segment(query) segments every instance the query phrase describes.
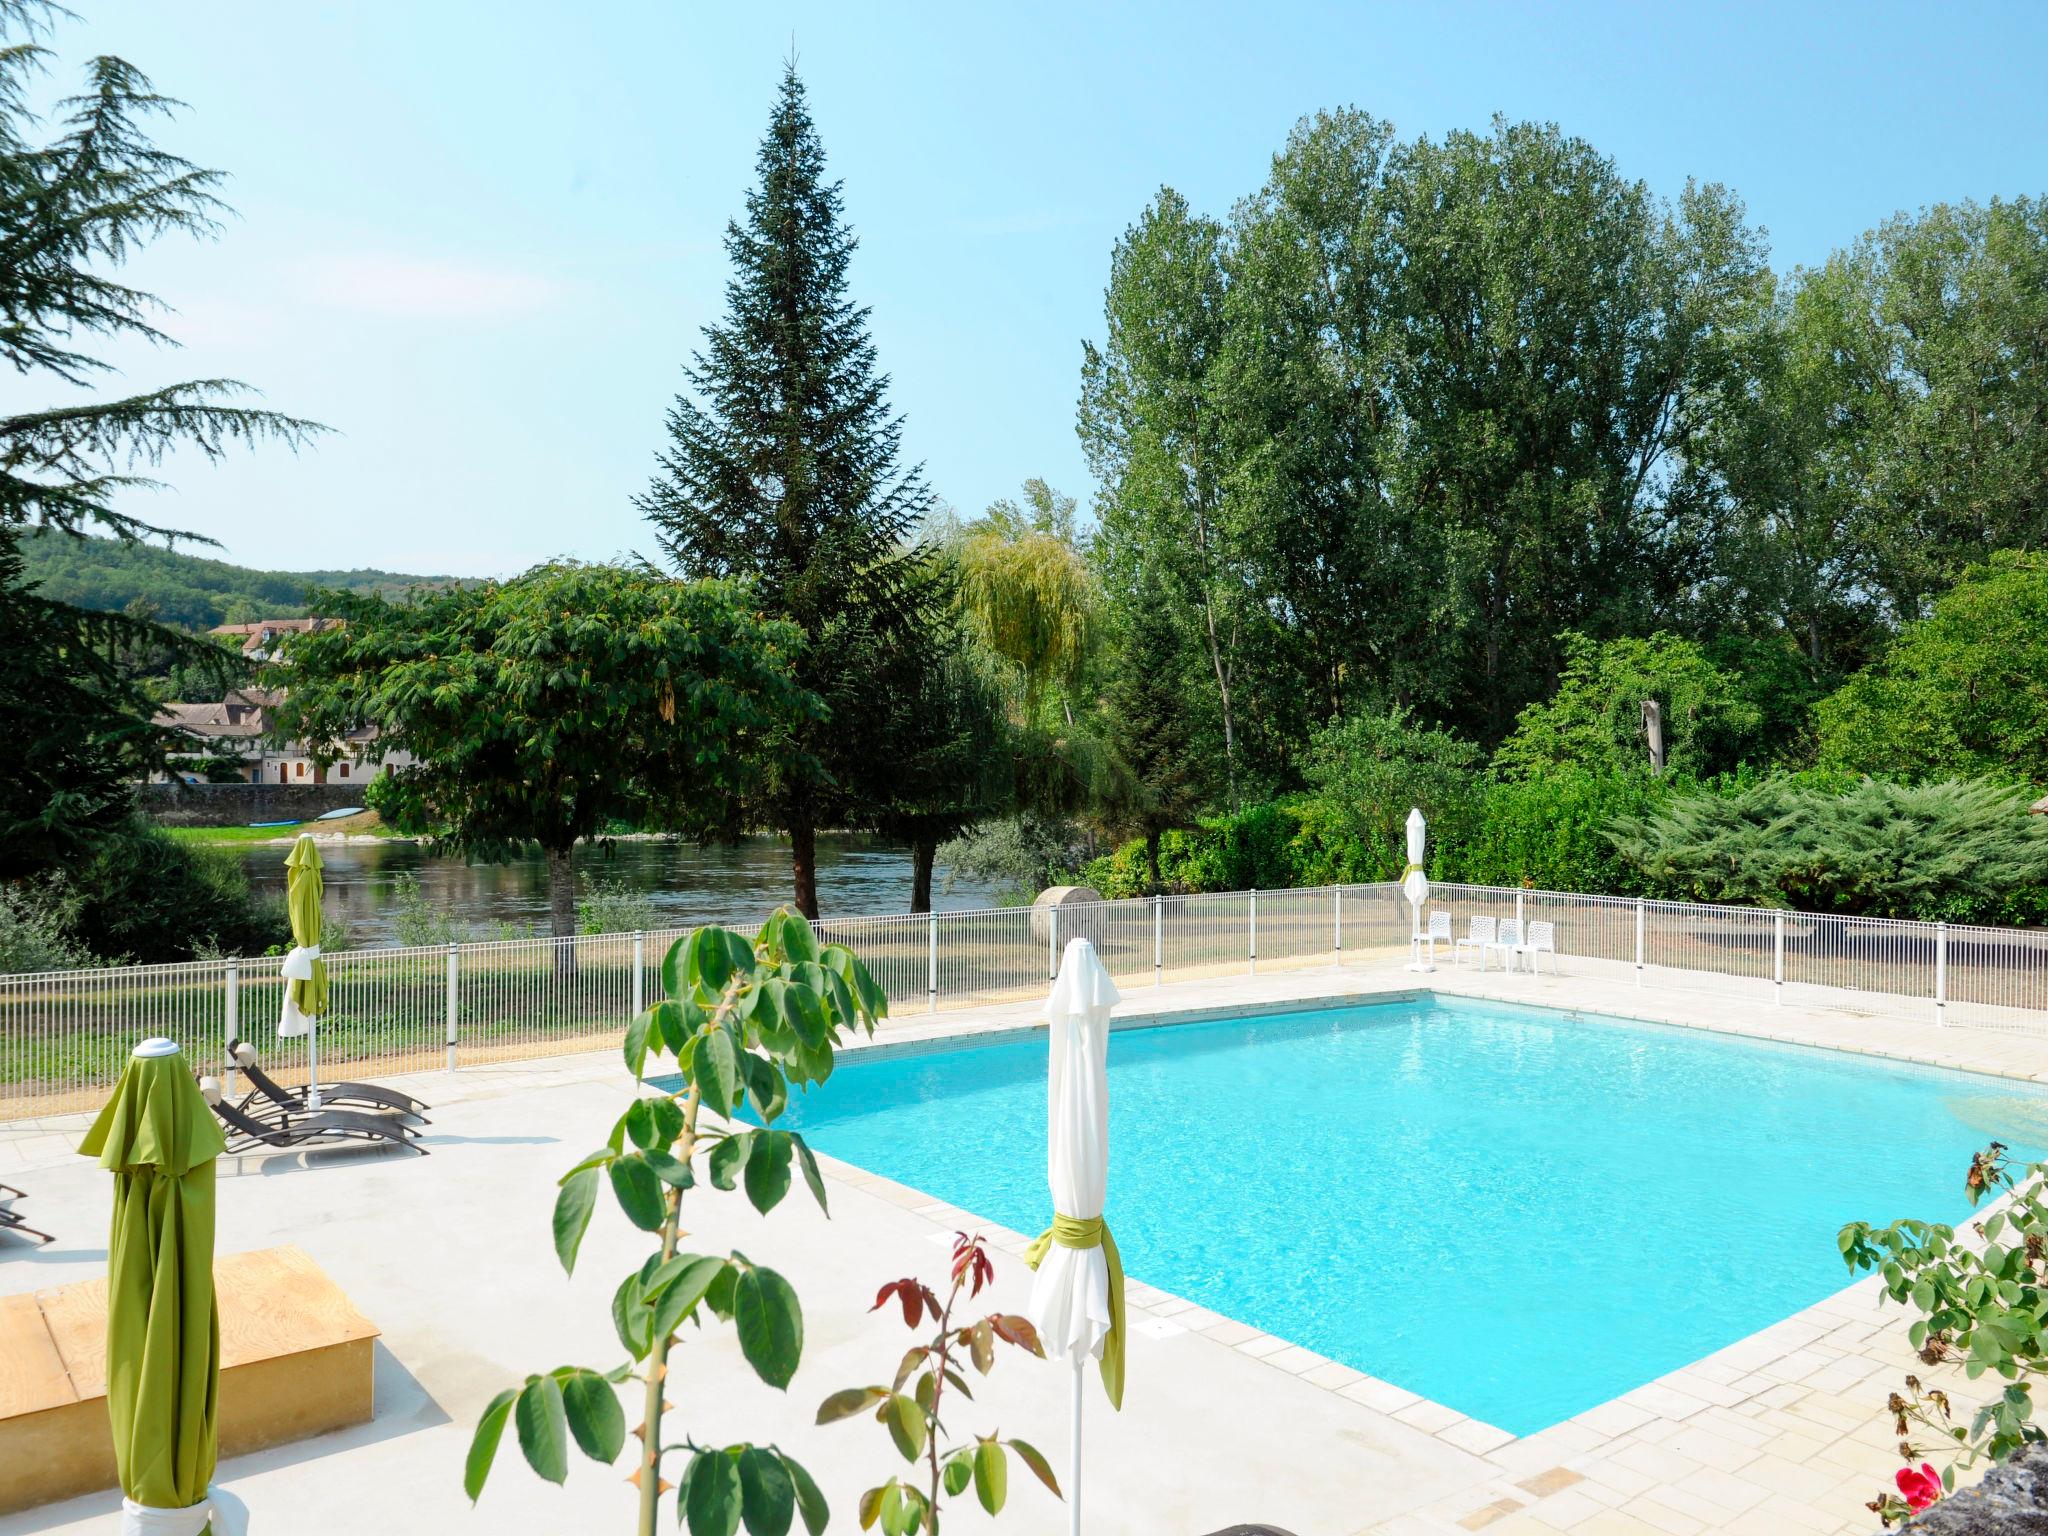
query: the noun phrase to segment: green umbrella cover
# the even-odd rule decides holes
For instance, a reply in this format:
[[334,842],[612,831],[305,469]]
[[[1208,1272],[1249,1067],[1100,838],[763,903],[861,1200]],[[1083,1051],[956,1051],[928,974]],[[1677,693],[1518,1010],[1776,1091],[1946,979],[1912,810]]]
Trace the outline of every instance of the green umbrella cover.
[[287,859],[287,906],[294,947],[285,964],[287,1008],[279,1033],[304,1034],[307,1027],[287,1028],[294,1013],[307,1019],[326,1012],[328,996],[328,973],[320,952],[324,887],[321,856],[311,835],[300,834]]
[[185,1510],[206,1500],[217,1457],[217,1412],[220,1342],[213,1278],[216,1158],[225,1149],[222,1133],[175,1042],[157,1039],[138,1046],[108,1102],[79,1146],[82,1154],[96,1157],[115,1177],[108,1263],[106,1378],[109,1413],[120,1484],[129,1501],[148,1510]]

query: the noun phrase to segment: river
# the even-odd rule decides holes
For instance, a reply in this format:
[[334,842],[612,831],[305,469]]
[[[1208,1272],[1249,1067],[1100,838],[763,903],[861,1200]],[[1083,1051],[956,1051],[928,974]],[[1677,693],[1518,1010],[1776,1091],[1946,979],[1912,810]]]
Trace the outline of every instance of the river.
[[[321,846],[327,909],[345,922],[350,948],[398,944],[410,875],[426,908],[453,920],[456,939],[545,934],[548,920],[544,864],[537,851],[507,864],[467,864],[455,858],[430,856],[415,842],[394,840]],[[579,847],[574,858],[580,881],[612,882],[647,896],[657,927],[687,927],[714,920],[751,925],[792,895],[788,848],[779,839],[755,838],[733,846],[700,847],[686,842],[627,840]],[[911,895],[911,861],[907,848],[856,836],[820,834],[817,846],[819,904],[824,916],[873,915],[907,911]],[[260,893],[283,893],[286,845],[242,847],[252,885]],[[961,877],[946,891],[946,870],[935,878],[934,906],[942,911],[994,906],[994,887]]]

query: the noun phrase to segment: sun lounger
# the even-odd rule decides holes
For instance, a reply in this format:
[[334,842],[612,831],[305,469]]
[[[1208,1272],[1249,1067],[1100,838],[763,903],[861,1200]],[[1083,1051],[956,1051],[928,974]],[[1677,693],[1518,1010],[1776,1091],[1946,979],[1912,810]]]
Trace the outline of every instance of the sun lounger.
[[1490,916],[1474,916],[1469,919],[1468,934],[1453,944],[1453,960],[1461,962],[1469,949],[1479,958],[1482,969],[1484,968],[1487,948],[1493,944],[1495,937],[1495,919]]
[[[402,1092],[373,1084],[345,1081],[319,1084],[322,1106],[358,1107],[395,1113],[416,1128],[428,1125],[424,1112],[430,1107]],[[259,1068],[255,1048],[245,1041],[232,1041],[229,1050],[238,1070],[248,1079],[255,1092],[243,1101],[241,1109],[256,1118],[270,1118],[272,1110],[301,1114],[308,1108],[303,1091],[283,1088]],[[268,1108],[254,1103],[259,1096],[268,1102]]]
[[25,1192],[12,1186],[0,1184],[0,1232],[18,1232],[35,1238],[44,1243],[54,1241],[52,1235],[29,1226],[24,1219],[13,1207],[15,1201],[26,1198]]
[[228,1130],[227,1151],[234,1154],[264,1147],[283,1150],[359,1141],[402,1147],[424,1156],[428,1150],[418,1144],[416,1131],[394,1115],[380,1113],[339,1110],[279,1112],[274,1119],[258,1119],[222,1098],[218,1080],[204,1077],[200,1085],[217,1117]]

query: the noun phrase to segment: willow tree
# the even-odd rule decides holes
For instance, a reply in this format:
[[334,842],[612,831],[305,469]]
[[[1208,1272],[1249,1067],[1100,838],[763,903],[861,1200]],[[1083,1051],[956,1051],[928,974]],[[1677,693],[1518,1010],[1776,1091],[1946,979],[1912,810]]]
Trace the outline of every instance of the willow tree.
[[654,481],[638,501],[677,571],[687,577],[746,577],[763,612],[793,624],[804,638],[796,680],[826,704],[824,716],[794,725],[781,749],[792,770],[777,775],[746,808],[748,816],[788,833],[798,910],[817,916],[815,837],[820,826],[869,824],[894,787],[890,743],[847,722],[871,717],[873,679],[915,672],[939,589],[931,552],[913,538],[932,501],[919,468],[901,460],[902,418],[891,413],[864,309],[848,298],[848,273],[857,242],[843,221],[841,183],[827,180],[824,150],[791,65],[757,158],[758,185],[748,193],[746,218],[729,223],[725,243],[731,268],[725,320],[708,327],[668,417],[669,442]]
[[1025,715],[1035,722],[1047,698],[1055,693],[1066,725],[1073,725],[1072,696],[1098,644],[1100,606],[1095,581],[1075,532],[1075,500],[1034,478],[1023,485],[1024,506],[1005,498],[992,504],[984,516],[962,527],[949,548],[958,572],[956,601],[975,641],[1016,668],[1023,682]]

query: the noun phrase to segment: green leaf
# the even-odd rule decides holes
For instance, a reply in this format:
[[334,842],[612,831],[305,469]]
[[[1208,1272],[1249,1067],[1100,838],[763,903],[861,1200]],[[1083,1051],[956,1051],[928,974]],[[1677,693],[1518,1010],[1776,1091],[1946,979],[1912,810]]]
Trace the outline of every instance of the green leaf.
[[923,1408],[913,1398],[897,1393],[891,1395],[883,1409],[883,1421],[898,1449],[906,1461],[915,1462],[923,1450],[927,1432],[927,1419]]
[[650,1036],[654,1030],[653,1010],[648,1010],[631,1020],[626,1027],[622,1048],[625,1064],[638,1084],[643,1076]]
[[727,1267],[727,1261],[714,1255],[694,1258],[674,1275],[654,1298],[654,1331],[657,1336],[669,1335],[701,1300],[712,1284]]
[[699,928],[690,938],[686,963],[689,978],[701,997],[707,1001],[716,999],[724,990],[736,972],[749,971],[754,967],[754,948],[738,935],[719,927]]
[[796,1152],[805,1181],[821,1209],[829,1213],[825,1188],[819,1167],[811,1150],[800,1134],[790,1132],[790,1138]]
[[649,1105],[655,1128],[656,1145],[665,1148],[672,1146],[684,1130],[685,1118],[682,1108],[672,1098],[666,1096],[646,1101]]
[[661,967],[662,988],[670,999],[679,999],[688,990],[684,959],[693,935],[680,938],[673,942],[664,957]]
[[785,1279],[771,1269],[752,1267],[740,1274],[734,1288],[734,1316],[742,1352],[763,1382],[785,1390],[798,1366],[802,1344],[802,1318],[796,1294]]
[[771,1061],[749,1051],[739,1057],[746,1083],[747,1092],[763,1122],[771,1122],[783,1111],[787,1101],[787,1090],[781,1073]]
[[627,1134],[637,1147],[644,1149],[655,1145],[656,1135],[650,1101],[638,1098],[625,1113],[625,1123]]
[[687,1469],[679,1495],[679,1510],[692,1536],[735,1536],[742,1515],[743,1495],[739,1469],[735,1457],[722,1450],[699,1451]]
[[693,1079],[705,1104],[722,1117],[731,1117],[739,1087],[739,1069],[737,1057],[730,1035],[721,1027],[699,1036],[691,1065]]
[[948,1496],[958,1496],[973,1478],[973,1452],[963,1449],[948,1459],[943,1468],[943,1486]]
[[791,981],[783,992],[784,1013],[804,1045],[815,1048],[826,1044],[830,1038],[830,1026],[826,1016],[824,1000],[817,991],[804,984]]
[[635,1360],[644,1359],[651,1348],[652,1313],[644,1301],[641,1275],[637,1272],[626,1277],[615,1291],[612,1301],[612,1315],[616,1332],[622,1345]]
[[623,1411],[613,1384],[600,1374],[584,1369],[571,1374],[561,1387],[568,1426],[580,1449],[591,1459],[606,1464],[613,1462],[622,1448],[626,1431]]
[[799,911],[785,907],[779,912],[783,920],[779,932],[780,948],[786,962],[793,964],[817,961],[820,953],[815,934],[809,923]]
[[749,1160],[755,1131],[741,1131],[728,1136],[714,1145],[707,1160],[708,1173],[714,1187],[728,1191],[733,1189],[739,1175]]
[[715,1314],[722,1319],[731,1320],[735,1313],[735,1298],[738,1278],[740,1271],[738,1266],[727,1264],[707,1289],[704,1298],[705,1304],[710,1306]]
[[595,1167],[584,1167],[573,1173],[561,1186],[553,1214],[553,1238],[555,1250],[566,1273],[573,1274],[576,1257],[593,1211],[597,1195],[598,1175]]
[[466,1458],[463,1485],[466,1494],[474,1504],[479,1497],[495,1458],[505,1424],[519,1394],[518,1389],[508,1388],[497,1394],[488,1405],[478,1423]]
[[891,1394],[878,1387],[848,1388],[831,1394],[819,1407],[815,1421],[819,1425],[835,1422],[865,1411],[888,1398]]
[[685,1190],[694,1186],[694,1175],[689,1164],[683,1162],[664,1149],[649,1149],[643,1156],[645,1162],[662,1182],[672,1187]]
[[613,1191],[622,1210],[637,1227],[649,1232],[661,1229],[665,1213],[661,1181],[643,1155],[634,1154],[613,1162],[609,1171]]
[[514,1405],[513,1416],[521,1449],[534,1471],[543,1478],[558,1485],[566,1480],[568,1437],[562,1391],[553,1377],[544,1375],[532,1378],[520,1392]]
[[973,1454],[973,1472],[977,1496],[984,1509],[992,1515],[1000,1512],[1006,1499],[1007,1487],[1007,1464],[1001,1445],[993,1440],[985,1440],[976,1445]]
[[742,1486],[744,1520],[750,1536],[787,1536],[795,1510],[795,1490],[793,1482],[779,1456],[772,1451],[749,1446],[739,1457],[739,1470]]
[[765,1214],[781,1201],[790,1187],[792,1150],[788,1133],[766,1129],[754,1134],[750,1153],[745,1166],[745,1185],[749,1200],[759,1212]]
[[793,1484],[798,1512],[810,1536],[819,1536],[826,1527],[829,1517],[828,1507],[821,1490],[806,1470],[792,1458],[783,1453],[781,1460]]
[[1019,1439],[1011,1438],[1006,1442],[1040,1481],[1057,1497],[1062,1497],[1058,1483],[1049,1462],[1035,1447]]

